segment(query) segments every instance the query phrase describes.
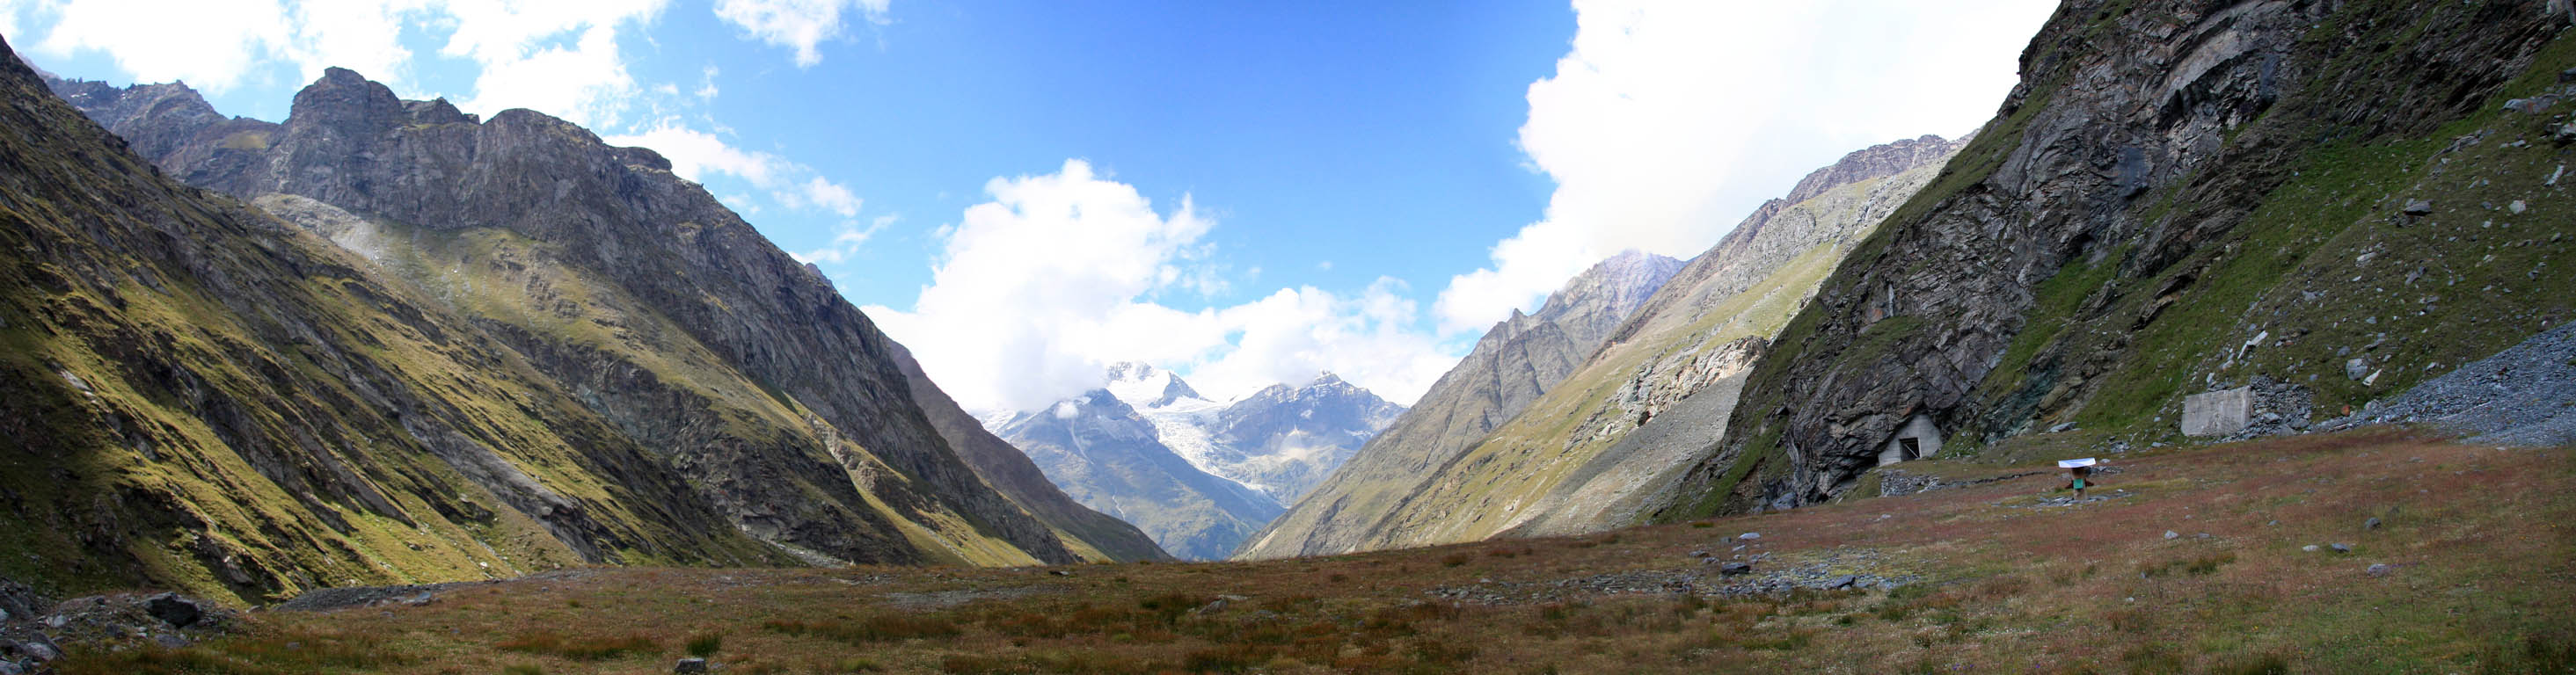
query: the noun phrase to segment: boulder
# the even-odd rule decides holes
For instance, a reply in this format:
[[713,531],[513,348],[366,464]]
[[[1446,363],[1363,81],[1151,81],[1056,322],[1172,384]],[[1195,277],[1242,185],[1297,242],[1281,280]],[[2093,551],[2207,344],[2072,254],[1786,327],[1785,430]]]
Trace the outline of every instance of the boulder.
[[2409,201],[2403,206],[2403,211],[2406,215],[2415,216],[2429,215],[2433,209],[2432,204],[2427,200],[2418,199]]
[[1730,562],[1723,565],[1720,569],[1721,574],[1727,576],[1739,576],[1752,572],[1752,567],[1749,563],[1737,562]]
[[701,674],[709,672],[709,665],[706,659],[693,657],[679,659],[674,668],[673,672],[677,674]]
[[204,615],[204,611],[195,601],[181,597],[173,593],[164,593],[151,597],[146,603],[146,609],[153,616],[176,628],[185,628],[196,624]]

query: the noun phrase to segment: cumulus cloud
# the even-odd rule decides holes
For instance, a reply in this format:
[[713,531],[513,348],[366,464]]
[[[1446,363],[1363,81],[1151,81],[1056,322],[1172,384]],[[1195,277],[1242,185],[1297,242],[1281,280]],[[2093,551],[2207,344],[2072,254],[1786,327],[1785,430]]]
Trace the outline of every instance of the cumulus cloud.
[[1444,332],[1480,329],[1520,306],[1525,308],[1601,257],[1629,248],[1685,258],[1705,250],[1763,200],[1784,193],[1802,174],[1866,145],[1929,133],[1958,135],[1984,122],[2013,83],[2017,54],[2055,5],[2054,0],[2002,0],[1974,3],[1925,3],[1908,0],[1831,0],[1795,3],[1730,3],[1695,0],[1575,0],[1578,33],[1553,75],[1529,86],[1529,114],[1518,139],[1531,164],[1558,183],[1543,218],[1492,247],[1489,266],[1457,276],[1440,295],[1435,309]]
[[118,68],[147,81],[184,80],[211,91],[225,91],[238,84],[253,65],[291,40],[292,33],[283,10],[274,0],[207,0],[173,4],[141,12],[123,2],[69,2],[38,4],[33,8],[40,16],[49,14],[53,21],[48,34],[35,43],[37,51],[62,57],[86,49],[103,52]]
[[[856,216],[864,201],[847,187],[823,177],[816,170],[773,153],[741,150],[713,133],[690,128],[665,119],[640,133],[606,136],[602,140],[613,145],[646,147],[658,152],[671,161],[673,173],[689,180],[703,182],[711,175],[735,176],[770,194],[775,201],[792,209],[819,209],[847,218]],[[745,204],[740,195],[726,199],[728,204]]]
[[664,0],[613,0],[566,3],[511,3],[498,0],[450,0],[443,9],[453,16],[456,28],[441,54],[472,59],[480,65],[473,95],[458,104],[461,109],[486,114],[510,108],[532,108],[592,128],[618,124],[641,88],[629,72],[617,39],[624,24],[649,22],[664,7]]
[[718,0],[712,9],[716,15],[748,35],[769,44],[794,49],[794,63],[800,67],[809,67],[820,63],[819,43],[838,37],[843,29],[842,13],[846,9],[857,10],[868,22],[882,24],[888,21],[889,0]]
[[781,201],[795,207],[811,206],[831,211],[845,217],[854,216],[861,206],[861,200],[848,188],[831,182],[819,176],[814,176],[786,191],[779,193]]
[[1183,311],[1157,301],[1165,295],[1203,289],[1210,251],[1200,240],[1215,226],[1185,197],[1177,208],[1161,213],[1133,187],[1101,176],[1086,162],[1071,159],[1054,174],[993,179],[985,186],[990,201],[967,208],[958,222],[938,235],[945,241],[932,277],[909,312],[874,306],[864,310],[914,351],[943,388],[973,410],[1032,410],[1098,386],[1107,364],[1136,359],[1176,367],[1211,396],[1230,397],[1273,382],[1302,382],[1327,369],[1392,399],[1409,402],[1449,365],[1428,336],[1406,333],[1416,309],[1398,295],[1399,283],[1386,279],[1358,297],[1345,298],[1313,288],[1283,289],[1242,306]]

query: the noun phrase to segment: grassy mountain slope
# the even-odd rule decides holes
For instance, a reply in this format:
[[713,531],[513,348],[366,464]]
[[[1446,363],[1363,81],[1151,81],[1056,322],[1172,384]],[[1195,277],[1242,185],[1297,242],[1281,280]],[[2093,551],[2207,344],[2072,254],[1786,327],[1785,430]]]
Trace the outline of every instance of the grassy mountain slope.
[[1960,158],[1854,253],[1756,368],[1724,447],[1693,469],[1663,519],[1810,503],[1852,490],[1894,428],[1916,413],[1934,418],[1958,452],[2065,425],[2076,453],[2116,440],[2136,445],[2175,441],[2183,396],[2215,388],[2261,384],[2327,418],[2512,344],[2576,313],[2576,233],[2559,168],[2576,157],[2555,132],[2576,104],[2563,72],[2576,65],[2563,3],[2194,3],[2068,2],[2024,52],[2024,82]]
[[1670,489],[1679,468],[1698,461],[1693,452],[1709,446],[1731,406],[1745,367],[1807,299],[1833,264],[1876,223],[1933,175],[1947,155],[1936,154],[1896,174],[1839,185],[1794,204],[1770,207],[1748,235],[1716,247],[1694,266],[1725,267],[1754,248],[1782,248],[1776,268],[1736,274],[1680,275],[1623,326],[1620,339],[1605,345],[1573,373],[1466,452],[1424,477],[1396,508],[1382,516],[1366,549],[1475,541],[1501,534],[1573,534],[1631,525],[1652,498]]
[[1418,401],[1283,515],[1260,529],[1236,555],[1256,558],[1337,554],[1375,546],[1384,515],[1394,512],[1425,481],[1576,370],[1591,353],[1681,267],[1680,261],[1630,250],[1592,266],[1546,299],[1536,314],[1524,315],[1517,309],[1482,336],[1475,348],[1440,378]]
[[[941,416],[937,386],[902,365],[904,351],[835,293],[816,271],[794,261],[649,150],[609,147],[584,129],[528,111],[505,111],[486,123],[441,101],[403,101],[351,71],[330,69],[302,92],[284,124],[223,118],[181,84],[113,88],[100,83],[55,81],[55,90],[119,133],[143,139],[164,170],[259,203],[366,255],[389,273],[435,293],[584,394],[583,401],[647,445],[663,448],[743,530],[817,560],[937,560],[991,565],[1070,560],[1079,555],[1142,559],[1162,556],[1131,529],[1074,506],[1011,449],[980,433],[955,433],[963,414]],[[891,527],[900,537],[843,535]],[[1068,541],[1071,531],[1100,540]]]
[[737,531],[674,470],[497,340],[417,290],[369,275],[366,261],[233,200],[168,181],[111,135],[47,93],[32,71],[12,59],[0,64],[1,132],[0,276],[11,291],[1,301],[0,432],[0,536],[19,544],[0,560],[0,573],[59,592],[148,584],[246,601],[274,598],[319,585],[478,578],[588,563],[791,564],[794,559]]

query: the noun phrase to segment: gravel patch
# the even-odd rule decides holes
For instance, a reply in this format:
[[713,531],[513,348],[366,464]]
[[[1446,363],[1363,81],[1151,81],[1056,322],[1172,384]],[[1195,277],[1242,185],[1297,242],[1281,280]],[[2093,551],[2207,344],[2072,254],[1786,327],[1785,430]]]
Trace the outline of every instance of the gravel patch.
[[2552,446],[2576,443],[2576,322],[2570,322],[2531,338],[2518,345],[2421,384],[2395,398],[2374,403],[2358,413],[2326,423],[2329,430],[2376,424],[2428,424],[2449,433],[2470,437],[2470,444]]
[[570,580],[592,576],[592,570],[558,570],[531,575],[514,579],[390,586],[321,588],[308,591],[269,609],[284,611],[327,611],[358,607],[370,607],[400,604],[416,606],[430,604],[439,594],[458,588],[490,585],[520,581]]

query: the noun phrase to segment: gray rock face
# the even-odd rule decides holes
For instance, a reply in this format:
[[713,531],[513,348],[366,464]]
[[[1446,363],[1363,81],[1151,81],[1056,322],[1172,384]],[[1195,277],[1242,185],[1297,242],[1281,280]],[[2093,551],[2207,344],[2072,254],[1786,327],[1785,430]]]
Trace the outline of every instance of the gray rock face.
[[[198,110],[203,101],[165,86],[117,91],[81,83],[59,84],[118,134],[154,140],[149,158],[192,183],[279,208],[277,213],[371,259],[441,248],[462,258],[422,264],[383,260],[385,271],[446,299],[544,376],[577,393],[580,404],[659,456],[740,529],[817,561],[913,563],[927,558],[891,521],[976,523],[977,531],[941,531],[946,537],[995,537],[1043,562],[1075,561],[1050,524],[988,485],[925,413],[914,392],[927,387],[899,367],[900,349],[818,275],[792,259],[650,150],[610,147],[582,128],[532,111],[511,109],[482,122],[441,101],[400,101],[383,86],[336,67],[301,92],[283,125],[227,120]],[[530,492],[515,479],[465,472],[506,495]],[[528,513],[563,510],[533,496],[511,504]],[[451,267],[473,279],[420,271]]]
[[[2103,312],[2112,296],[2096,296],[2047,326],[2031,326],[2037,286],[2078,262],[2116,267],[2107,287],[2168,298],[2191,291],[2205,269],[2168,272],[2223,244],[2271,189],[2293,178],[2322,127],[2344,138],[2426,134],[2439,121],[2467,113],[2527,65],[2532,51],[2566,26],[2562,12],[2447,7],[2435,13],[2356,5],[2261,2],[2153,2],[2135,5],[2078,0],[2059,10],[2025,53],[2022,83],[1948,171],[1853,255],[1758,366],[1728,429],[1728,447],[1692,468],[1669,519],[1827,500],[1875,462],[1876,449],[1907,419],[1925,414],[1951,435],[2005,437],[2084,400],[2128,354],[2174,346],[2127,343],[2165,304],[2115,316]],[[2090,334],[2084,352],[2042,352],[2011,380],[1984,387],[2018,335],[2073,324]],[[2347,50],[2382,44],[2406,51],[2404,70],[2333,67]],[[2338,42],[2303,39],[2328,22],[2372,37]],[[2149,198],[2184,206],[2160,212]],[[2440,94],[2418,82],[2444,81]]]
[[1679,270],[1680,261],[1631,250],[1597,264],[1551,295],[1535,315],[1517,311],[1488,331],[1467,357],[1440,378],[1402,417],[1361,449],[1317,489],[1299,500],[1295,513],[1266,529],[1241,555],[1263,557],[1339,553],[1356,548],[1375,524],[1358,520],[1380,517],[1415,483],[1455,457],[1567,376],[1623,321]]

